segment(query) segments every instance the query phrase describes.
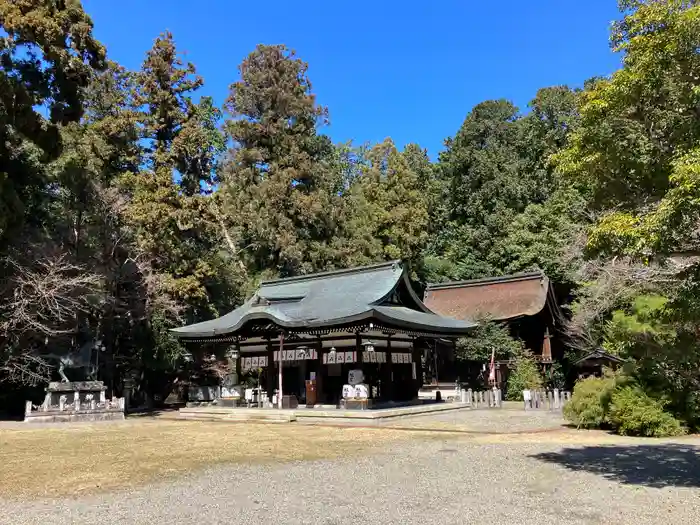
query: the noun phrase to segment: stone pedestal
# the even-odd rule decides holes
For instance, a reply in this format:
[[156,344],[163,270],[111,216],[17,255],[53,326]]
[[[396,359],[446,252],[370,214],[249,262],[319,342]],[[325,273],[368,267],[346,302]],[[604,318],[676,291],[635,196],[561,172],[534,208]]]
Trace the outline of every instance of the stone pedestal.
[[94,421],[107,420],[124,420],[124,398],[113,398],[107,401],[105,393],[106,388],[102,381],[80,381],[76,382],[51,382],[47,387],[44,402],[33,411],[28,403],[24,422]]
[[75,404],[76,402],[85,403],[87,395],[92,394],[94,399],[98,399],[103,402],[106,402],[105,395],[106,387],[102,381],[78,381],[74,382],[50,382],[46,390],[46,395],[49,405],[53,406],[58,404],[61,396],[66,394],[67,402]]

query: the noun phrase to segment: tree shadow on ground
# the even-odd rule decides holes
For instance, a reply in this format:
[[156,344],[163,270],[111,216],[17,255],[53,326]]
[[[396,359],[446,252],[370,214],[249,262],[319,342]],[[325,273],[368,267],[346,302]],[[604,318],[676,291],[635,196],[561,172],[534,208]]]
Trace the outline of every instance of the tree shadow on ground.
[[595,446],[576,448],[566,448],[559,452],[542,453],[530,456],[538,460],[563,466],[573,471],[580,471],[593,473],[623,484],[641,485],[657,488],[669,486],[692,487],[700,487],[700,448],[689,445],[675,444],[659,445]]

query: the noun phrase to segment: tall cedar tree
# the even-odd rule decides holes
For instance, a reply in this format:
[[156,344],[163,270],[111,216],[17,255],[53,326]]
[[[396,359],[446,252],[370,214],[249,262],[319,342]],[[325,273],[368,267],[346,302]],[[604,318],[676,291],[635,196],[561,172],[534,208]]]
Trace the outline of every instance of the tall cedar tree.
[[[79,123],[71,123],[60,128],[64,147],[61,156],[48,167],[54,184],[54,202],[50,210],[52,221],[43,245],[44,252],[52,245],[59,246],[63,256],[97,277],[100,285],[92,296],[90,310],[77,313],[81,319],[78,333],[68,333],[69,338],[83,339],[90,338],[102,341],[103,349],[100,353],[100,377],[112,383],[116,376],[116,363],[123,367],[141,342],[134,341],[134,329],[144,318],[143,283],[132,270],[132,241],[124,219],[124,200],[117,183],[124,172],[136,172],[141,164],[142,153],[138,141],[138,116],[132,106],[134,75],[116,64],[110,62],[106,70],[93,76],[85,92],[84,115]],[[72,346],[54,337],[48,349],[53,353],[62,353]]]
[[252,276],[266,270],[273,274],[283,276],[307,273],[332,267],[335,256],[329,244],[336,230],[340,210],[337,175],[331,168],[336,157],[330,139],[317,133],[317,126],[327,121],[327,109],[316,103],[307,74],[307,65],[283,45],[260,45],[239,65],[240,79],[232,84],[225,104],[229,114],[225,127],[233,144],[221,172],[224,194],[224,212],[246,268]]
[[[45,217],[46,185],[45,163],[61,153],[61,143],[58,125],[79,120],[83,111],[82,96],[93,70],[104,68],[105,50],[92,36],[92,22],[78,1],[50,2],[39,0],[18,0],[0,2],[0,24],[3,33],[0,43],[0,247],[7,248],[12,233],[19,234],[25,220],[36,222]],[[36,110],[44,107],[46,113]]]
[[539,90],[526,116],[519,116],[516,108],[508,100],[488,101],[475,106],[454,138],[449,138],[436,166],[439,199],[435,198],[430,213],[439,225],[432,236],[426,259],[429,279],[463,279],[535,269],[545,269],[557,279],[566,273],[560,258],[579,222],[574,213],[581,202],[578,194],[558,179],[549,158],[564,147],[577,122],[575,93],[564,85]]
[[[225,264],[219,252],[219,229],[212,217],[210,199],[202,189],[211,183],[216,156],[223,146],[223,139],[215,126],[220,114],[206,97],[195,103],[192,98],[203,83],[191,63],[183,63],[170,32],[156,39],[137,76],[138,88],[135,95],[141,129],[141,141],[145,145],[143,170],[123,176],[123,184],[131,196],[125,215],[134,232],[134,238],[140,259],[147,262],[158,282],[157,293],[169,296],[182,310],[185,320],[192,321],[209,317],[217,312],[217,305],[212,302],[212,294],[220,291],[219,284],[224,281]],[[172,319],[173,311],[157,313]]]
[[532,190],[529,179],[522,177],[522,160],[518,154],[518,109],[509,102],[502,100],[484,102],[475,106],[454,138],[446,139],[446,150],[441,153],[437,169],[443,185],[443,198],[446,204],[444,221],[449,225],[436,240],[436,250],[438,254],[443,254],[460,266],[459,277],[464,278],[478,277],[498,272],[486,261],[493,244],[517,213],[525,208]]

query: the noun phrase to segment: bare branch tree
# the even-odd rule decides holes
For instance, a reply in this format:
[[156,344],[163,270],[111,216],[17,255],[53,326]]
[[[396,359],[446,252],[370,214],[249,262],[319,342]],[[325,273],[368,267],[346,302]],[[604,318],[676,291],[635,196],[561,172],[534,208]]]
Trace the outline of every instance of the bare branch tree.
[[79,316],[89,314],[101,297],[101,280],[98,275],[69,261],[65,255],[45,257],[36,261],[22,263],[16,257],[7,256],[1,260],[0,264],[8,277],[0,283],[0,359],[0,371],[5,378],[14,382],[34,384],[48,380],[52,367],[41,355],[47,344],[74,337]]
[[0,372],[4,378],[11,382],[22,384],[34,385],[47,382],[50,378],[53,367],[45,360],[39,356],[27,351],[22,351],[18,353],[13,353],[6,355],[0,363]]
[[30,268],[11,257],[7,257],[1,262],[12,273],[0,290],[3,300],[0,306],[0,334],[7,338],[24,334],[30,332],[38,336],[49,337],[72,333],[76,317],[80,313],[88,313],[90,309],[90,299],[98,297],[101,292],[100,284],[101,280],[98,275],[68,261],[64,255],[37,261]]

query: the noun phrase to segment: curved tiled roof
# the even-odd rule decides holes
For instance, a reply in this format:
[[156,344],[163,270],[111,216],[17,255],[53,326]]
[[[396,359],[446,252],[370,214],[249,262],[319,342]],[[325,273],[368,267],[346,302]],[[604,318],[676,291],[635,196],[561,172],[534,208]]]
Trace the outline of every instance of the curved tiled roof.
[[[476,325],[471,322],[445,318],[431,312],[416,295],[400,262],[392,261],[375,265],[263,282],[255,294],[239,308],[219,318],[174,329],[172,333],[181,338],[199,338],[214,337],[234,334],[251,321],[267,320],[282,328],[299,329],[323,328],[374,319],[388,325],[410,330],[451,335],[463,335]],[[412,306],[392,304],[389,300],[399,286],[407,292]]]
[[541,271],[505,276],[429,285],[426,290],[424,301],[431,310],[441,315],[463,320],[506,320],[538,314],[546,305],[549,287],[549,280]]

